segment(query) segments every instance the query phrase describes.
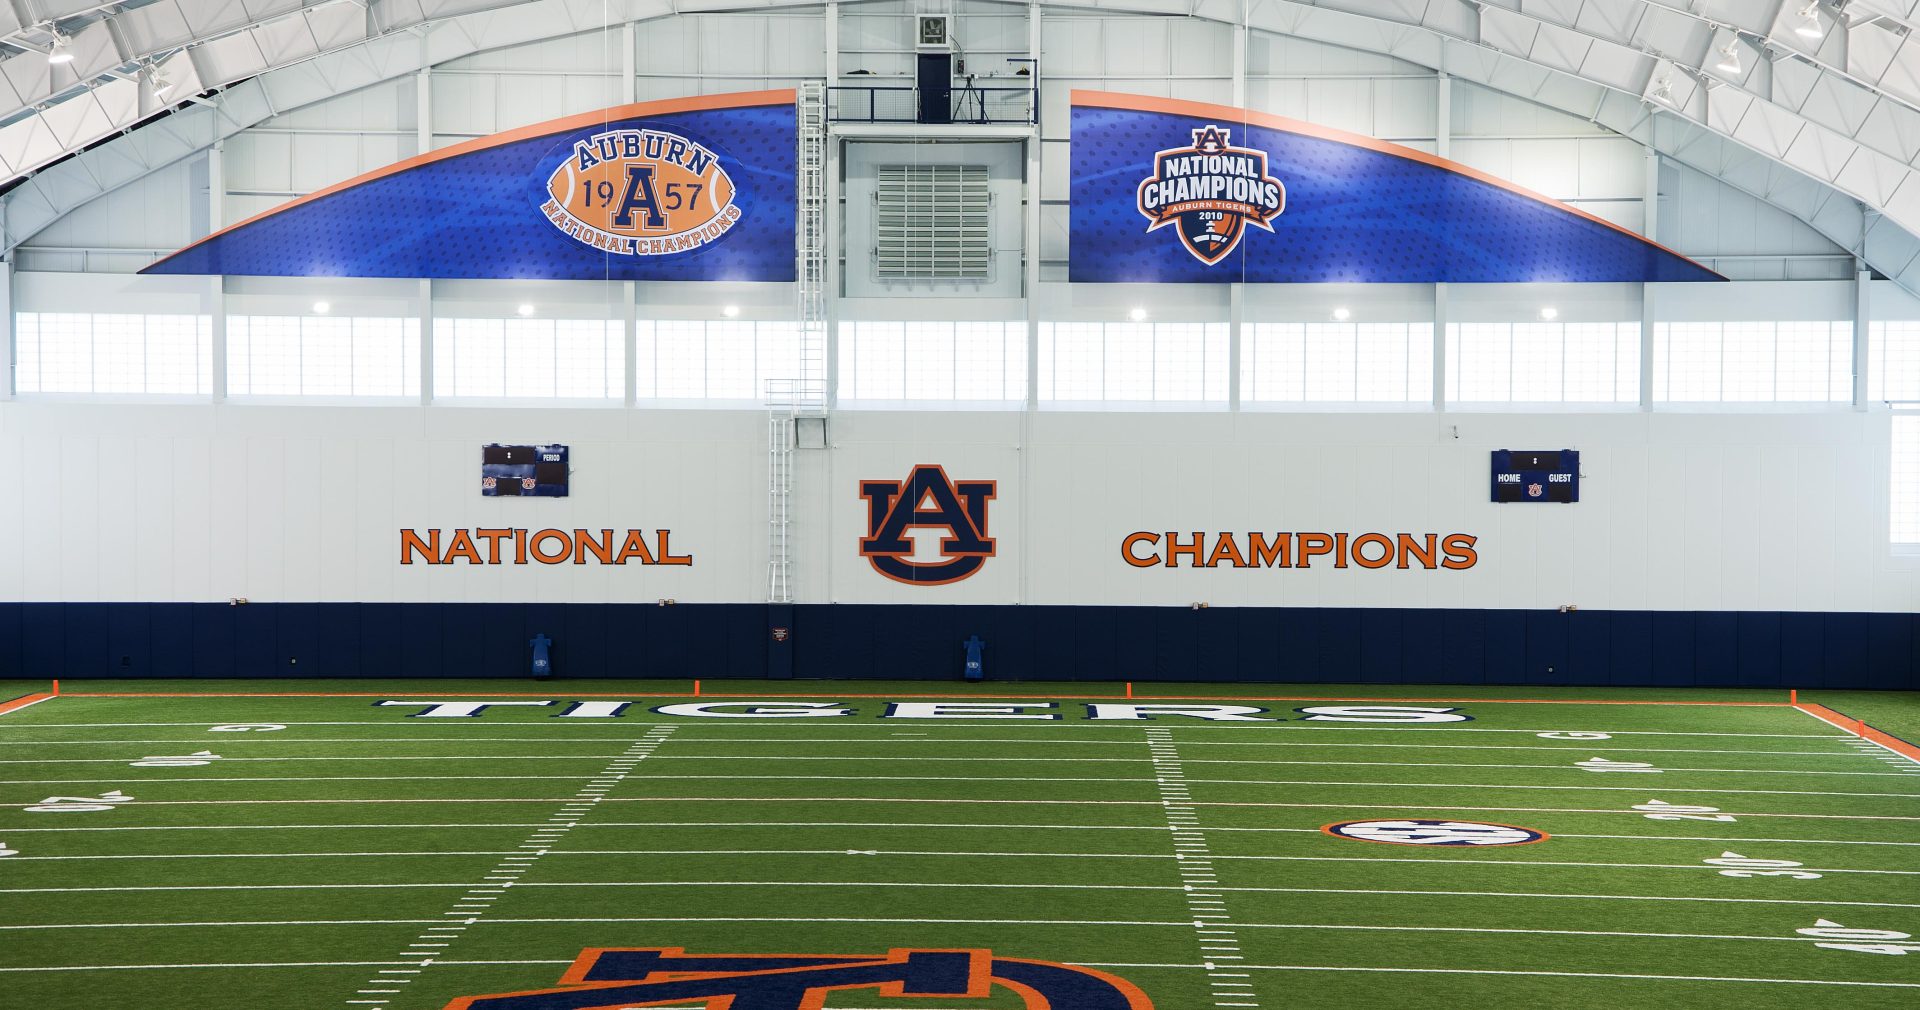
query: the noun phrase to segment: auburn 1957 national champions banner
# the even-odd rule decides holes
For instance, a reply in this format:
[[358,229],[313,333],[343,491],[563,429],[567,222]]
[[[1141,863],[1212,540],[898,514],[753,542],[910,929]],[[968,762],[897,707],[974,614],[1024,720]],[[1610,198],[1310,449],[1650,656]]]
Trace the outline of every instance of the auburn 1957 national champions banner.
[[1406,147],[1273,115],[1203,103],[1075,90],[1071,110],[1071,206],[1069,278],[1076,282],[1286,283],[1687,281],[1721,279],[1717,273],[1610,222],[1461,164]]
[[431,152],[299,198],[213,235],[151,266],[147,273],[434,278],[792,281],[794,274],[795,115],[793,91],[771,91],[642,103],[542,123]]

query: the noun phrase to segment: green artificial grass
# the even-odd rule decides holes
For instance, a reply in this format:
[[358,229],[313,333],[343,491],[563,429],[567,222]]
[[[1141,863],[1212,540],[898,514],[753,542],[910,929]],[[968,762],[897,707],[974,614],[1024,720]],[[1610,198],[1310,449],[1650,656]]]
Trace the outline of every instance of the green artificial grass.
[[[1920,947],[1901,934],[1920,934],[1920,768],[1786,706],[1577,704],[1634,699],[1781,702],[1780,692],[1512,689],[1504,694],[1554,703],[1457,702],[1468,721],[1423,724],[1307,720],[1311,702],[1249,702],[1280,722],[1088,721],[1086,701],[1060,700],[1056,720],[890,719],[884,694],[980,701],[1031,695],[1120,697],[1120,684],[703,683],[703,692],[803,693],[853,712],[841,718],[697,718],[654,711],[692,698],[637,694],[618,718],[557,718],[579,693],[692,690],[689,682],[92,682],[63,683],[67,696],[0,716],[0,850],[0,1002],[9,1007],[441,1009],[464,997],[550,988],[587,947],[679,947],[692,954],[880,954],[892,949],[990,948],[996,956],[1086,965],[1134,983],[1157,1010],[1527,1004],[1550,1007],[1912,1007],[1920,998]],[[1402,817],[1519,825],[1550,837],[1507,847],[1392,845],[1329,836],[1323,825]],[[468,718],[430,718],[365,697],[219,698],[225,690],[374,691],[398,701],[428,691],[542,692],[554,706],[494,706]],[[1494,689],[1307,685],[1134,685],[1137,694],[1487,698]],[[1023,1002],[1005,987],[984,1001],[846,989],[827,995],[825,1010],[1014,1010]],[[1869,721],[1913,712],[1910,696],[1801,694]],[[1815,947],[1818,920],[1887,933],[1887,953]],[[188,697],[72,697],[108,691],[187,691]],[[1587,770],[1594,757],[1660,771]]]

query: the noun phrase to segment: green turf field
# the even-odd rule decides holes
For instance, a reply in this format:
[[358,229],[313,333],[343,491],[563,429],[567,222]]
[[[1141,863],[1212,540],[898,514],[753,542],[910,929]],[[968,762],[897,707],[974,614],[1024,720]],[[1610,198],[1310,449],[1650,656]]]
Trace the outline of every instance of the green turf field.
[[[774,693],[805,691],[825,717],[711,717],[656,709],[756,699],[585,695],[621,686],[554,684],[464,717],[428,717],[429,692],[475,686],[327,682],[311,690],[391,690],[381,697],[79,697],[69,694],[0,716],[0,1005],[7,1008],[439,1010],[469,997],[552,989],[586,948],[683,948],[688,955],[881,955],[891,950],[991,949],[992,957],[1080,965],[1128,982],[1157,1010],[1479,1006],[1741,1008],[1920,1006],[1920,776],[1919,765],[1788,706],[1594,704],[1599,700],[1780,701],[1779,692],[1578,692],[1583,702],[1509,703],[1488,698],[1309,714],[1339,702],[1239,700],[1254,695],[1333,693],[1323,688],[1157,686],[1267,711],[1257,721],[1089,720],[1088,692],[1118,706],[1118,685],[1012,685],[956,690],[951,700],[1028,705],[1057,719],[926,718],[929,684],[753,685],[779,711],[800,711]],[[902,986],[826,991],[824,1010],[1014,1010],[1100,1010],[1071,989],[995,986],[990,997],[923,996]],[[1517,845],[1394,844],[1328,834],[1331,823],[1411,819],[1518,826]],[[571,992],[473,1005],[476,1010],[726,1004]],[[675,974],[653,984],[748,986],[733,1010],[779,1010],[764,977],[715,980]],[[208,690],[208,686],[69,683],[67,690]],[[1458,689],[1373,689],[1370,695],[1464,696]],[[1407,837],[1392,826],[1350,829],[1375,839]],[[289,682],[251,682],[246,689],[300,690]]]

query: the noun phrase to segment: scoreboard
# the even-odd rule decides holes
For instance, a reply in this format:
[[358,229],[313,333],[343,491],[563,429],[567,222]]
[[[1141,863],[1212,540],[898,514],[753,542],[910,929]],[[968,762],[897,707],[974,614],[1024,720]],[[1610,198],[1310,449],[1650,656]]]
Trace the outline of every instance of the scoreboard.
[[483,447],[481,490],[483,496],[567,497],[569,477],[568,447],[564,445],[514,445],[488,444]]
[[1574,503],[1579,501],[1579,451],[1569,449],[1554,451],[1495,450],[1491,454],[1491,500],[1496,503],[1537,502]]

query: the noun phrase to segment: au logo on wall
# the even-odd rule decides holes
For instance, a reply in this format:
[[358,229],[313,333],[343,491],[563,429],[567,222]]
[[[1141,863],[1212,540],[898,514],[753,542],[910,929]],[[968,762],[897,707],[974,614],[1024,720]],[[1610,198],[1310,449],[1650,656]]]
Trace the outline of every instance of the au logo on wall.
[[[921,464],[913,467],[905,480],[870,480],[859,483],[859,494],[867,503],[866,535],[859,541],[859,551],[878,574],[895,581],[918,586],[948,585],[969,578],[980,571],[987,560],[997,553],[996,541],[989,536],[989,506],[997,495],[996,480],[952,480],[941,465]],[[938,534],[937,545],[931,552],[923,541],[933,538],[913,536],[915,530],[930,530]]]
[[417,278],[784,281],[794,280],[796,125],[793,91],[781,90],[639,103],[540,123],[429,152],[290,201],[189,246],[147,268],[144,273]]

